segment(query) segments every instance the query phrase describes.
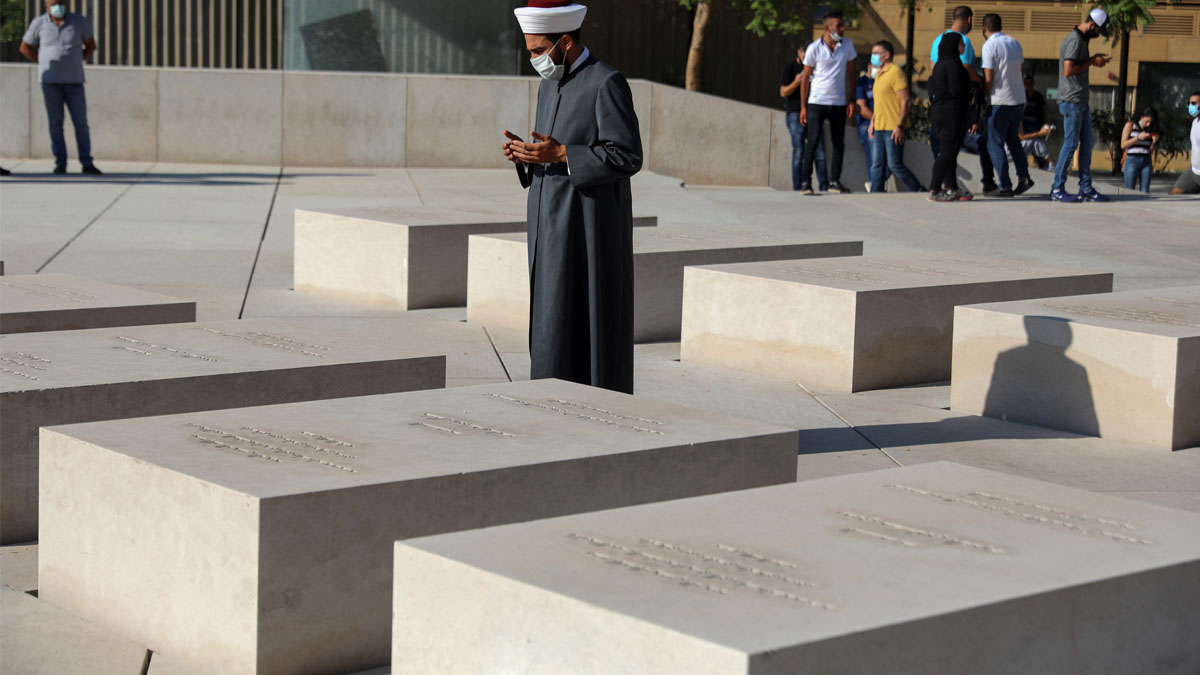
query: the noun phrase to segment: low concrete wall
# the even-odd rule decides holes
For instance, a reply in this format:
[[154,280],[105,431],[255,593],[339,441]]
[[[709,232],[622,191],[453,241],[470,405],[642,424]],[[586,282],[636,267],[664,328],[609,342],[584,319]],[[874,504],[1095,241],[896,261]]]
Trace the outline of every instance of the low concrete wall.
[[[114,160],[298,166],[504,168],[507,164],[499,153],[504,128],[526,137],[535,124],[537,78],[102,67],[89,67],[87,93],[94,154],[98,162]],[[783,190],[791,188],[791,146],[783,112],[642,80],[630,81],[641,130],[646,168],[694,184],[770,187]],[[45,111],[33,64],[0,64],[0,156],[50,158]],[[858,191],[866,180],[865,156],[852,128],[847,128],[842,183]],[[926,144],[909,143],[905,155],[921,182],[927,182],[932,159]],[[979,189],[977,157],[966,155],[961,175],[970,188]],[[76,156],[72,129],[67,129],[69,154]]]

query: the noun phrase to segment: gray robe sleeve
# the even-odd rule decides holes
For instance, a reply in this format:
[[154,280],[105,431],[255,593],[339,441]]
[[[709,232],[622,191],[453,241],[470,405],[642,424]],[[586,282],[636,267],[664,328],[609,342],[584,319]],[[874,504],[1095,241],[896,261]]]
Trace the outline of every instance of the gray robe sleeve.
[[589,145],[566,145],[566,153],[572,187],[579,189],[616,182],[630,177],[642,168],[642,151],[639,126],[634,109],[631,90],[625,78],[618,72],[613,72],[601,86],[598,92],[595,111],[598,137]]

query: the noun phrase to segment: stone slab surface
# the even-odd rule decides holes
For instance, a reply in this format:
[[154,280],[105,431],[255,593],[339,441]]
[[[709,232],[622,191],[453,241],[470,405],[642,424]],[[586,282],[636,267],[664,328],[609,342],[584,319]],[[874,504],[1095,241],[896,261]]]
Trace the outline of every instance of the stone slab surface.
[[1064,267],[962,255],[933,253],[896,256],[874,256],[813,261],[784,261],[692,268],[685,273],[682,337],[682,359],[783,378],[825,391],[858,391],[946,380],[950,376],[954,306],[963,304],[1112,291],[1113,275]]
[[196,319],[196,302],[64,274],[42,274],[38,275],[12,275],[0,281],[0,330],[2,334],[190,322]]
[[[903,466],[938,461],[948,461],[1054,483],[1083,490],[1131,498],[1168,507],[1200,512],[1200,447],[1168,453],[1148,445],[1105,439],[902,402],[882,396],[859,394],[818,395],[818,399],[871,444]],[[802,465],[803,477],[811,470]],[[802,445],[807,432],[801,432]]]
[[[468,239],[469,235],[518,232],[526,230],[524,208],[496,205],[488,207],[390,208],[382,207],[332,211],[297,210],[295,218],[294,286],[297,291],[319,293],[359,302],[396,306],[401,309],[465,306],[467,298]],[[635,217],[635,227],[656,225],[656,217]]]
[[[634,230],[635,342],[679,340],[684,272],[686,266],[772,260],[857,256],[862,254],[862,242],[841,239],[772,234],[746,228],[706,226],[682,227]],[[527,235],[520,233],[472,236],[470,242],[468,282],[468,318],[470,322],[527,332],[529,319],[529,284]]]
[[664,404],[566,382],[547,380],[56,427],[42,431],[40,596],[205,673],[349,672],[388,663],[390,644],[391,545],[397,539],[794,481],[796,432],[773,425]]
[[0,590],[0,670],[7,675],[91,675],[98,673],[109,675],[141,675],[149,656],[146,649],[74,616],[28,594],[5,587]]
[[382,332],[358,333],[327,324],[320,326],[266,319],[208,322],[0,336],[4,370],[0,374],[0,399],[5,413],[0,439],[0,542],[17,543],[37,539],[37,432],[43,426],[392,392],[445,386],[445,358],[435,346],[412,347],[395,338],[403,335],[402,323],[391,335]]
[[956,410],[1076,432],[1155,445],[1170,450],[1200,445],[1200,286],[963,307],[956,309],[951,405]]
[[0,546],[0,584],[8,588],[24,592],[37,591],[37,545],[32,543],[27,545],[10,545]]
[[759,675],[805,672],[818,663],[822,672],[930,673],[1195,672],[1200,661],[1200,540],[1198,515],[947,463],[935,463],[455,534],[396,542],[394,672],[679,673]]

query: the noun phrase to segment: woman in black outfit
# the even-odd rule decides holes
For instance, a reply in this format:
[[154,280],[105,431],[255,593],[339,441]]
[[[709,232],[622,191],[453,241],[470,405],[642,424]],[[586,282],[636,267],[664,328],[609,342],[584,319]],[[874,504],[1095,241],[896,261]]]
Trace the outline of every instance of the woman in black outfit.
[[[971,193],[959,187],[957,179],[957,159],[967,131],[969,110],[972,98],[970,79],[960,57],[965,48],[961,35],[955,32],[944,33],[939,46],[938,59],[928,84],[931,101],[930,118],[932,126],[936,128],[941,147],[932,171],[930,201],[963,201],[973,199]],[[945,184],[945,192],[939,188]]]

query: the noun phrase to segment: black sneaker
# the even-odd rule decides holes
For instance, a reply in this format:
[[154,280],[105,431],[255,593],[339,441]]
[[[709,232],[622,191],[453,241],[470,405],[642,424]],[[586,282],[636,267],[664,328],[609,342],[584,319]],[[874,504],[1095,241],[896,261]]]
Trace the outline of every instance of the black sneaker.
[[94,165],[90,165],[82,168],[82,174],[95,175],[103,175],[103,172]]
[[984,196],[993,197],[1000,191],[999,186],[993,183],[987,183],[983,185],[982,192]]
[[1008,189],[1001,189],[992,196],[999,198],[1010,198],[1014,197],[1014,190]]
[[1020,195],[1026,192],[1034,186],[1035,184],[1032,179],[1027,178],[1025,179],[1021,179],[1013,191],[1015,195]]
[[940,190],[938,191],[932,191],[927,195],[927,200],[933,202],[952,202],[957,200],[955,193],[947,190]]
[[849,188],[844,187],[839,181],[832,181],[829,186],[828,192],[835,194],[846,194],[851,192]]
[[67,173],[67,170],[65,166],[56,166],[53,171],[53,174],[61,175]]
[[813,195],[814,193],[811,184],[802,184],[799,191],[803,195]]
[[1,167],[0,168],[0,176],[7,176],[12,175],[10,171]]

